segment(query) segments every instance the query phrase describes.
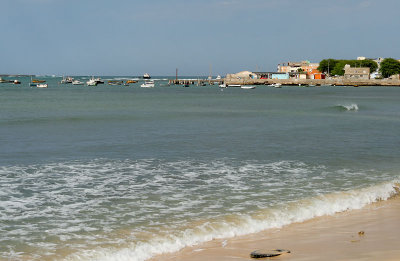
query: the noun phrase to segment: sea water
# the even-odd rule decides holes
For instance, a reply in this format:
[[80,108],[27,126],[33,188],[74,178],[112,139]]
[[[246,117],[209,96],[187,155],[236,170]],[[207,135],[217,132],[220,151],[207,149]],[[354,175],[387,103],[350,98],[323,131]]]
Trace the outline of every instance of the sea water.
[[235,88],[220,89],[216,86],[196,87],[168,86],[164,76],[157,79],[155,88],[140,88],[140,83],[123,86],[99,85],[95,87],[57,84],[62,78],[43,77],[49,85],[48,90],[28,87],[29,78],[21,79],[22,85],[0,84],[0,260],[145,260],[158,254],[169,252],[217,238],[227,238],[274,228],[324,215],[360,208],[375,201],[388,199],[395,194],[400,171],[400,89],[395,87],[320,87],[310,88],[285,86],[279,89],[263,86],[250,90]]

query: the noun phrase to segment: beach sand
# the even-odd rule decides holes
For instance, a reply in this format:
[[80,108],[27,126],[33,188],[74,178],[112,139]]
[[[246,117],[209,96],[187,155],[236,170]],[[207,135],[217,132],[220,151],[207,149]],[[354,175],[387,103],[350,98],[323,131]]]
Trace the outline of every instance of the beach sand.
[[[187,247],[176,253],[164,254],[150,260],[159,261],[230,261],[253,260],[288,260],[293,261],[308,260],[384,260],[389,261],[400,260],[400,196],[389,200],[379,202],[369,205],[362,209],[338,213],[332,216],[324,216],[301,223],[292,224],[279,229],[266,230],[260,233],[220,240],[216,240],[191,247]],[[292,252],[277,257],[260,259],[250,259],[250,252],[259,249],[286,249]]]

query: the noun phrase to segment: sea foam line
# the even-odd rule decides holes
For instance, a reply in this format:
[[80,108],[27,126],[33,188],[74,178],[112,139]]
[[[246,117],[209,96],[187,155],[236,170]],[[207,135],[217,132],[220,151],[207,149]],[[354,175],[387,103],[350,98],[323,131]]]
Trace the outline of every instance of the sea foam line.
[[399,194],[399,179],[374,186],[361,189],[328,194],[279,206],[273,209],[264,210],[252,215],[237,215],[224,217],[224,219],[208,221],[194,227],[184,229],[178,232],[172,232],[157,236],[147,241],[133,243],[128,246],[121,249],[113,249],[101,248],[80,252],[67,257],[68,260],[129,261],[143,261],[153,257],[159,254],[175,252],[185,247],[194,245],[216,239],[227,238],[254,233],[273,228],[279,228],[293,223],[306,221],[313,218],[337,213],[350,210],[360,209],[371,203],[388,199]]

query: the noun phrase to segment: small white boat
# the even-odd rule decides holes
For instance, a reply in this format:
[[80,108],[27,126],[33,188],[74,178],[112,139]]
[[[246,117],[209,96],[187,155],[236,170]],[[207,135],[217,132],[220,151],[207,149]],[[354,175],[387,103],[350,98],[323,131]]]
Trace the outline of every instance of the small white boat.
[[219,88],[227,88],[227,85],[224,83],[223,83],[219,85]]
[[146,73],[143,75],[143,79],[149,79],[152,77],[147,73]]
[[141,83],[141,87],[146,88],[153,88],[155,85],[154,80],[146,80],[142,85]]
[[98,82],[97,79],[96,79],[93,77],[88,81],[85,83],[89,86],[97,86]]
[[219,74],[216,78],[216,80],[220,80],[221,78],[221,76]]
[[84,83],[78,80],[75,80],[71,83],[74,85],[83,85]]
[[39,83],[41,84],[37,84],[36,87],[39,88],[48,88],[48,84],[44,83]]
[[245,85],[240,87],[242,89],[254,89],[257,87],[255,86]]
[[231,84],[227,85],[227,87],[242,87],[242,85],[238,84]]

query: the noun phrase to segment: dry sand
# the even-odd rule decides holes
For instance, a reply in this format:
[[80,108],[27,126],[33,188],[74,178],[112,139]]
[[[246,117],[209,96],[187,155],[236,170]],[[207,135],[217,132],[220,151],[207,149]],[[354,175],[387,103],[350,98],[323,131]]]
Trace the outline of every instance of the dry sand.
[[[324,216],[301,223],[297,223],[278,229],[264,231],[260,233],[223,240],[216,240],[192,247],[188,247],[178,252],[155,257],[152,261],[230,261],[253,260],[286,260],[290,261],[311,260],[384,260],[389,261],[400,260],[400,196],[387,201],[375,203],[362,209],[339,213],[333,216]],[[290,249],[291,253],[272,258],[258,259],[250,259],[250,252],[259,249],[278,249]]]

